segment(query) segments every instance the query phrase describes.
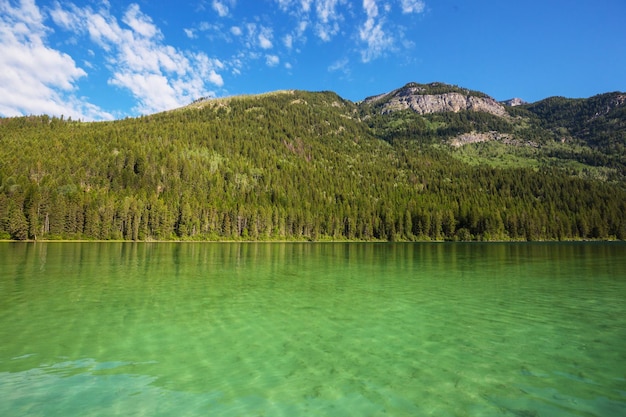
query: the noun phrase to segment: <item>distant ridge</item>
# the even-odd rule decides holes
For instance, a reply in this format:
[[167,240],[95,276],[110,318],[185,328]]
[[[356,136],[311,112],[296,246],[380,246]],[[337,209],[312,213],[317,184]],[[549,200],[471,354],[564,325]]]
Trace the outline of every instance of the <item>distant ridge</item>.
[[[588,98],[570,98],[558,96],[548,97],[535,102],[529,102],[519,97],[498,101],[486,93],[480,91],[442,82],[433,82],[425,84],[414,82],[410,82],[401,87],[390,91],[367,97],[353,103],[360,106],[383,107],[387,109],[395,105],[390,102],[395,102],[397,108],[404,109],[412,106],[397,103],[402,102],[409,103],[410,97],[423,96],[437,96],[444,99],[452,97],[454,102],[459,96],[481,98],[491,102],[505,107],[514,107],[532,105],[556,99],[575,100],[584,100]],[[221,97],[201,97],[179,109],[203,107],[208,104],[226,103],[231,100],[248,98],[252,99],[285,94],[292,95],[298,92],[311,93],[317,93],[313,91],[291,89],[278,90],[251,94],[243,94]],[[450,108],[443,106],[438,110],[433,109],[428,106],[423,110],[417,110],[421,114],[444,111],[458,111],[467,110],[482,111],[475,108],[462,108],[471,107],[471,103],[465,106],[451,103]],[[606,96],[617,97],[616,101],[618,105],[624,103],[626,94],[621,92],[608,92],[596,95],[588,99]],[[496,110],[494,114],[502,115],[501,110]],[[318,91],[322,93],[337,93],[330,91]],[[427,102],[430,100],[421,100],[416,101]],[[345,99],[339,96],[344,101],[350,101]]]

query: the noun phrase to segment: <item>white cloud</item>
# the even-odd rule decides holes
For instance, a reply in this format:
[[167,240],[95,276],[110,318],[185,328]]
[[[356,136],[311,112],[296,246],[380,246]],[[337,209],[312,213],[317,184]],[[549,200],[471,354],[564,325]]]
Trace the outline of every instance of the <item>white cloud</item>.
[[58,25],[66,29],[69,29],[78,26],[78,18],[75,14],[70,12],[66,10],[59,9],[55,9],[50,11],[50,15],[54,22]]
[[242,31],[240,27],[236,26],[232,26],[234,27],[231,27],[230,31],[233,35],[237,36],[241,36],[242,35]]
[[293,0],[276,0],[280,9],[284,11],[286,11],[292,6]]
[[394,40],[392,36],[386,33],[383,27],[383,21],[379,16],[378,8],[375,0],[363,0],[363,7],[367,15],[367,19],[359,31],[359,39],[367,46],[361,52],[361,58],[363,62],[368,62],[379,57],[387,50],[393,46]]
[[245,40],[246,38],[246,45],[248,48],[252,48],[257,46],[258,39],[258,35],[257,26],[255,23],[246,23],[244,26],[246,33]]
[[338,5],[344,3],[342,0],[316,0],[316,11],[318,17],[322,23],[327,23],[332,20],[336,20],[339,16],[339,15],[336,9]]
[[293,46],[293,36],[289,34],[283,37],[283,43],[287,49],[291,49]]
[[[121,35],[123,33],[116,20],[109,16],[105,16],[95,13],[88,9],[82,10],[73,5],[69,5],[74,8],[73,12],[82,17],[77,23],[77,26],[69,29],[75,32],[83,31],[86,25],[87,30],[92,40],[98,44],[106,50],[110,50],[110,45],[122,42]],[[106,18],[110,19],[108,22]]]
[[[7,0],[0,0],[0,75],[0,116],[15,116],[33,114],[65,115],[77,119],[91,120],[96,119],[112,119],[113,116],[76,94],[77,82],[88,75],[83,69],[78,67],[72,57],[52,48],[46,44],[46,34],[51,31],[44,23],[44,17],[33,0],[22,0],[18,6],[12,6]],[[71,20],[68,16],[67,25],[71,24]],[[60,21],[67,16],[59,16]]]
[[187,37],[191,39],[196,39],[197,37],[197,36],[194,29],[190,29],[184,28],[186,29],[183,29]]
[[267,66],[273,67],[277,66],[280,62],[280,60],[278,56],[274,55],[266,55],[266,62]]
[[[204,53],[194,53],[181,50],[163,42],[164,36],[149,16],[145,15],[136,4],[131,4],[121,20],[128,26],[123,28],[107,8],[95,11],[88,7],[82,9],[72,5],[66,6],[77,18],[64,26],[78,34],[86,34],[104,50],[107,64],[112,73],[109,79],[109,84],[128,91],[137,101],[135,111],[146,114],[181,106],[190,102],[196,97],[213,95],[207,88],[209,84],[222,88],[224,81],[217,71],[223,69],[223,65],[220,61],[210,58]],[[68,21],[64,17],[67,12],[58,2],[52,16],[57,16],[60,22]]]
[[413,13],[421,13],[425,10],[425,5],[424,1],[420,0],[400,0],[402,11],[402,12],[406,14]]
[[196,56],[197,66],[198,70],[201,74],[205,74],[209,81],[211,83],[218,87],[222,87],[224,84],[223,78],[215,70],[223,70],[225,66],[220,60],[216,59],[211,59],[205,54],[200,54]]
[[[361,0],[362,8],[365,17],[361,24],[351,28],[345,27],[346,23],[358,16],[354,3],[343,0],[275,0],[280,10],[286,13],[296,20],[296,29],[289,35],[283,37],[283,44],[289,49],[293,48],[294,44],[303,45],[306,41],[305,32],[310,29],[321,41],[329,42],[340,34],[351,32],[356,38],[360,48],[361,60],[366,63],[382,56],[391,51],[397,51],[399,47],[405,48],[412,44],[403,40],[404,29],[388,18],[395,8],[392,0]],[[397,0],[396,8],[398,4],[403,14],[422,13],[425,9],[425,2],[421,0]]]
[[368,18],[369,19],[373,19],[377,17],[378,15],[378,8],[376,2],[376,0],[363,0],[363,7],[365,11]]
[[138,4],[131,4],[128,9],[123,18],[122,21],[132,28],[135,34],[138,34],[146,38],[162,37],[160,32],[152,22],[151,18],[141,12]]
[[323,41],[329,42],[341,34],[345,34],[353,39],[357,39],[357,45],[363,62],[368,62],[378,58],[390,52],[396,52],[401,48],[406,48],[413,43],[405,41],[404,36],[405,28],[390,18],[391,14],[399,9],[404,14],[415,14],[424,12],[426,5],[425,0],[361,0],[362,12],[365,16],[361,23],[351,27],[347,25],[355,19],[359,19],[359,13],[354,2],[343,0],[274,0],[280,10],[292,19],[295,25],[294,29],[287,35],[282,36],[282,43],[288,49],[303,45],[307,42],[306,34],[308,30]]
[[307,27],[313,28],[317,36],[324,41],[329,41],[341,31],[341,24],[345,19],[340,7],[351,4],[346,0],[274,0],[278,5],[280,10],[288,14],[298,22],[295,31],[295,39],[303,42],[307,39],[303,36]]
[[224,83],[222,76],[215,72],[215,70],[210,70],[208,74],[208,78],[211,83],[219,87],[223,87]]
[[[268,31],[264,32],[262,25],[261,27],[255,23],[251,22],[243,23],[239,26],[238,26],[242,44],[245,49],[249,51],[255,50],[263,45],[268,46],[268,49],[271,48],[271,40],[265,38],[265,35],[270,35],[271,37],[271,32],[268,34]],[[262,35],[265,33],[264,37]]]
[[299,36],[302,36],[306,30],[309,24],[309,22],[305,20],[301,21],[300,21],[297,28],[297,32]]
[[307,29],[309,25],[309,21],[303,20],[298,22],[294,30],[290,33],[285,34],[282,38],[282,43],[287,49],[291,50],[298,45],[302,45],[306,44],[307,38],[305,34]]
[[177,107],[180,103],[176,99],[176,93],[173,87],[164,75],[155,73],[149,74],[134,73],[129,71],[115,73],[109,82],[113,85],[123,88],[127,88],[131,89],[134,95],[141,97],[142,101],[142,108],[148,110],[169,109]]
[[[404,39],[403,29],[393,25],[389,28],[385,28],[385,24],[387,24],[386,15],[391,12],[391,8],[388,2],[382,3],[382,13],[380,13],[378,0],[363,0],[363,8],[366,15],[366,19],[359,29],[358,34],[358,39],[365,45],[361,52],[361,61],[366,62],[376,59],[390,51],[397,51],[397,44],[400,44],[403,48],[408,49],[415,45],[412,41]],[[400,0],[401,9],[404,14],[415,13],[422,13],[425,9],[425,3],[421,0]]]
[[347,58],[343,58],[333,63],[328,67],[328,71],[331,72],[335,72],[339,71],[344,72],[348,72],[347,65],[348,67],[349,61]]
[[214,25],[213,25],[205,21],[201,21],[198,27],[198,29],[201,31],[209,31],[214,29],[218,26]]
[[263,49],[271,49],[273,46],[272,40],[271,40],[273,36],[272,31],[270,28],[263,27],[262,29],[261,27],[261,32],[259,33],[258,38],[259,46]]
[[231,70],[233,75],[240,75],[241,73],[241,68],[243,67],[243,63],[240,58],[236,58],[231,61],[231,65],[232,69]]
[[316,24],[316,33],[318,37],[322,40],[326,42],[330,41],[340,30],[339,26],[337,22],[333,22],[332,24],[322,24],[320,23]]
[[220,17],[224,17],[228,15],[229,11],[229,9],[227,5],[226,5],[222,2],[218,0],[213,0],[212,5],[212,7],[217,13]]
[[281,10],[285,12],[294,10],[299,11],[306,13],[310,12],[310,7],[313,0],[275,0]]
[[318,20],[315,26],[318,37],[324,41],[330,41],[332,37],[338,34],[340,30],[339,22],[343,21],[344,17],[337,9],[339,5],[345,4],[345,0],[316,0],[315,7]]

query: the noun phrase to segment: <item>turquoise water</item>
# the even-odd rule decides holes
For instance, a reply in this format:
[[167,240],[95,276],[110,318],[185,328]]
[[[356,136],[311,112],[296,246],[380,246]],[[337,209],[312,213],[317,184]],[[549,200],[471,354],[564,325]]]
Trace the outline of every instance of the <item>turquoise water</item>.
[[0,416],[574,416],[626,416],[626,245],[619,243],[484,244],[228,243],[0,243]]

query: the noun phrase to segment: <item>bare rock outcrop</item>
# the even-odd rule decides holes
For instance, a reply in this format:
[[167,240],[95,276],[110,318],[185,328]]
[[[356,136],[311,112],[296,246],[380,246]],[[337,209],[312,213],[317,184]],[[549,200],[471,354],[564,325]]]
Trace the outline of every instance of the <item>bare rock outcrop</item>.
[[448,144],[456,148],[475,143],[497,141],[507,145],[520,146],[527,146],[536,148],[540,147],[536,142],[520,140],[511,134],[494,131],[488,132],[470,132],[461,134],[449,140]]
[[[419,114],[429,114],[434,113],[467,111],[484,112],[503,117],[508,116],[504,106],[491,97],[481,94],[472,94],[467,90],[462,90],[457,87],[452,87],[453,91],[437,94],[428,94],[428,88],[433,86],[423,86],[413,83],[390,93],[368,98],[363,102],[367,104],[380,105],[380,113],[385,114],[401,110],[410,109]],[[435,85],[440,88],[441,84]]]
[[520,98],[514,98],[500,102],[505,105],[513,107],[522,105],[527,104],[529,104],[527,102]]

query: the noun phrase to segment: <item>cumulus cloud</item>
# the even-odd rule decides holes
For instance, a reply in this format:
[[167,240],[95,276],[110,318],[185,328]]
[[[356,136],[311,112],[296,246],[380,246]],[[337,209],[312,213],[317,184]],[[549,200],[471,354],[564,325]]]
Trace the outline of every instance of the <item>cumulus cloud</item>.
[[110,119],[114,117],[87,100],[76,95],[77,82],[88,75],[84,70],[77,66],[72,57],[53,48],[46,44],[47,34],[51,31],[44,23],[45,18],[41,11],[32,0],[22,0],[18,6],[12,6],[7,0],[0,0],[0,79],[0,116],[15,116],[33,114],[65,115],[77,119]]
[[[181,50],[165,43],[163,34],[150,17],[144,14],[136,4],[132,4],[128,7],[121,20],[124,26],[110,12],[106,7],[96,11],[88,7],[80,8],[72,4],[64,7],[57,3],[51,14],[56,23],[78,34],[86,35],[103,49],[111,73],[109,84],[130,92],[137,102],[135,111],[146,114],[173,108],[186,104],[198,97],[214,95],[207,88],[209,84],[219,87],[223,86],[224,82],[218,71],[224,68],[220,61],[210,58],[203,52],[196,53]],[[66,18],[69,13],[74,18]]]

